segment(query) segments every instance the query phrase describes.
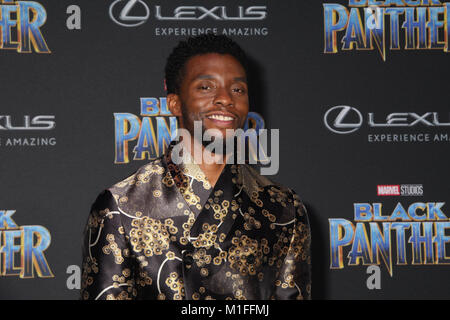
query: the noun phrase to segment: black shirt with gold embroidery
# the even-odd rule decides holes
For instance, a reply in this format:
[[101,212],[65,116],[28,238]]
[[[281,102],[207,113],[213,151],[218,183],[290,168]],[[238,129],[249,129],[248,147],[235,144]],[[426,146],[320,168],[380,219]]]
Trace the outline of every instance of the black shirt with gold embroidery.
[[259,174],[247,164],[226,165],[213,189],[198,165],[191,163],[184,163],[177,165],[171,160],[170,152],[142,167],[133,175],[103,192],[93,205],[84,234],[82,287],[81,292],[82,299],[247,299],[255,300],[280,299],[311,299],[310,229],[305,208],[294,191],[275,184]]

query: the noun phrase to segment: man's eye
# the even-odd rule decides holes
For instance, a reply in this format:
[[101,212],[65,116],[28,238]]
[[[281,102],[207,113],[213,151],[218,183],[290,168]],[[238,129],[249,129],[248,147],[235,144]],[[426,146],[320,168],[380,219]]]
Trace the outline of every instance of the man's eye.
[[197,87],[199,91],[203,91],[208,92],[213,91],[215,87],[213,84],[199,84],[201,85],[197,85],[199,86]]
[[232,89],[233,91],[234,92],[241,93],[245,93],[245,89],[241,88],[236,88]]

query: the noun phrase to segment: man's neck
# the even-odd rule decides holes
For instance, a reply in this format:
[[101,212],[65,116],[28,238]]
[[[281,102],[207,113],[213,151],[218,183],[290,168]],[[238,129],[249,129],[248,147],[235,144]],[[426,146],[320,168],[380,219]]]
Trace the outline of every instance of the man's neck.
[[222,172],[224,167],[225,167],[226,163],[225,162],[221,164],[212,163],[214,164],[209,164],[203,163],[199,164],[200,169],[204,172],[205,175],[212,187],[214,187]]

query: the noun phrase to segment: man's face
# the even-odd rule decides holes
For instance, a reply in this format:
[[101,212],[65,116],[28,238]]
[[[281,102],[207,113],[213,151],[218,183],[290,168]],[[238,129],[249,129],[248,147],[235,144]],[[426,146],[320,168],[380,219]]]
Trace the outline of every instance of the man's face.
[[244,124],[249,110],[248,89],[245,70],[242,66],[233,56],[225,54],[209,53],[195,56],[189,59],[185,65],[184,74],[180,87],[180,91],[175,100],[179,105],[179,109],[170,109],[175,115],[180,116],[180,127],[187,129],[193,136],[194,132],[194,121],[202,121],[203,132],[208,129],[219,129],[224,139],[226,138],[226,129],[235,129],[242,128]]

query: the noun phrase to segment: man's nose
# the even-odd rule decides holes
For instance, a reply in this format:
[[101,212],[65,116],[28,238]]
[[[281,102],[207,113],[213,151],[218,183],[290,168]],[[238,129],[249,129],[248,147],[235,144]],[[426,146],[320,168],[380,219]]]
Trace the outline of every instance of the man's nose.
[[216,92],[216,95],[214,100],[214,104],[223,106],[224,107],[230,107],[234,106],[234,104],[233,99],[229,91],[225,88],[218,88]]

